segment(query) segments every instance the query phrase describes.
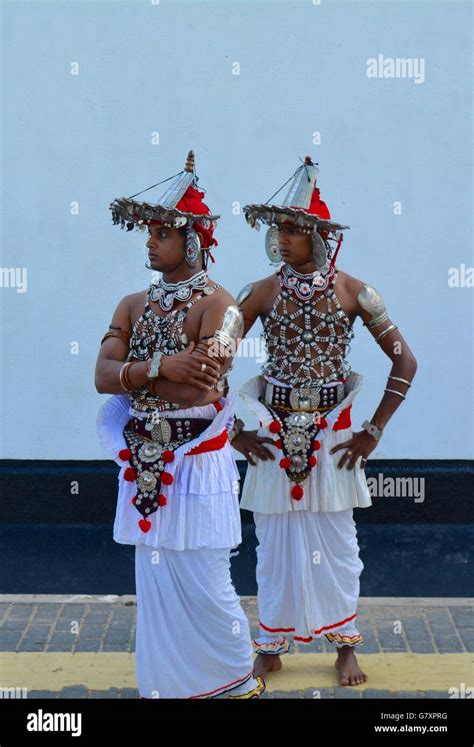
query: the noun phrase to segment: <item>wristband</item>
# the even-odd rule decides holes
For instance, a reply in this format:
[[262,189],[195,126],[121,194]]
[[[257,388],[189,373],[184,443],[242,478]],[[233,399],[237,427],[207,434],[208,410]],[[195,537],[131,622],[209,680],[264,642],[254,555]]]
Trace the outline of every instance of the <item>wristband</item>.
[[147,367],[147,376],[149,380],[157,379],[159,375],[159,371],[163,354],[161,351],[155,351],[152,357],[149,361]]
[[373,424],[366,420],[362,423],[362,427],[378,442],[383,434],[383,430],[378,428]]

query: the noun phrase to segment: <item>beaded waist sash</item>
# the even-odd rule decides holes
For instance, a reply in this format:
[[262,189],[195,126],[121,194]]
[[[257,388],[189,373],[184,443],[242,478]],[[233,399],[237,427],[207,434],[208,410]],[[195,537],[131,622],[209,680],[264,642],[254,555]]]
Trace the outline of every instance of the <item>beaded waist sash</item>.
[[[319,431],[329,426],[324,417],[335,405],[319,409],[315,412],[300,410],[289,410],[278,406],[268,405],[262,396],[260,399],[274,419],[269,426],[269,430],[279,436],[274,444],[283,451],[283,457],[279,463],[280,468],[284,469],[290,481],[295,484],[291,487],[290,494],[292,499],[299,500],[303,497],[304,491],[300,483],[306,479],[319,460],[316,455],[322,444],[317,438]],[[351,426],[350,405],[341,412],[338,419],[334,425],[333,430],[345,429]]]
[[179,447],[194,439],[210,426],[212,419],[196,418],[183,419],[163,418],[156,422],[144,422],[136,418],[131,418],[125,426],[123,435],[128,447],[127,454],[122,457],[128,459],[131,466],[124,471],[124,479],[131,482],[136,481],[137,491],[131,502],[143,517],[138,523],[141,530],[146,533],[151,527],[148,517],[167,503],[166,497],[161,493],[161,485],[171,485],[174,480],[173,475],[166,471],[166,465],[174,461],[174,451]]

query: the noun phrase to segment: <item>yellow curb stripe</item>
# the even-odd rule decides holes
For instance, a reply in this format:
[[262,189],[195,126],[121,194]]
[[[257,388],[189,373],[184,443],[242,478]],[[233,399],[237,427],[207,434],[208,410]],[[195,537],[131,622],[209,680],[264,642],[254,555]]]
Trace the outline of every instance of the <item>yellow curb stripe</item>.
[[[47,690],[58,691],[65,686],[82,685],[91,690],[107,690],[111,688],[136,688],[135,669],[135,654],[118,652],[102,653],[69,653],[5,652],[0,654],[0,687],[25,687],[29,690]],[[452,687],[459,687],[463,682],[467,688],[474,685],[473,655],[468,653],[434,654],[390,653],[366,654],[358,653],[359,663],[368,676],[368,681],[357,688],[362,689],[421,691],[428,690],[448,691]],[[283,669],[267,675],[266,684],[269,691],[291,691],[307,689],[333,688],[338,685],[337,673],[334,667],[335,654],[287,654],[282,657]]]
[[[463,681],[467,687],[474,684],[474,656],[470,653],[438,654],[389,653],[365,654],[357,652],[358,664],[368,676],[367,682],[357,686],[357,689],[420,691],[432,690],[447,691],[452,687],[459,687]],[[332,688],[339,685],[337,671],[334,666],[336,654],[294,654],[281,657],[283,664],[282,670],[268,674],[266,680],[267,688],[270,692],[274,690],[282,691],[308,689]]]

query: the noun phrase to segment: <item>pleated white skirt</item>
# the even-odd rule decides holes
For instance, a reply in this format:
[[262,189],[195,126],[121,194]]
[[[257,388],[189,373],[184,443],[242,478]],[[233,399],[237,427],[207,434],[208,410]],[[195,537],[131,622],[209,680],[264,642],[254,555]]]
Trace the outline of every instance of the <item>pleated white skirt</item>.
[[[331,430],[343,410],[351,405],[362,386],[362,375],[352,372],[346,384],[346,395],[343,401],[329,413],[324,416],[329,426],[318,432],[317,438],[322,445],[317,454],[318,464],[301,484],[305,493],[301,500],[292,499],[290,493],[292,485],[284,469],[280,468],[279,461],[284,456],[282,450],[266,442],[265,446],[274,456],[276,460],[258,460],[256,466],[248,465],[242,492],[241,508],[260,513],[274,514],[287,512],[312,511],[330,512],[359,507],[364,508],[372,506],[372,502],[364,471],[360,467],[360,457],[353,470],[339,469],[337,466],[345,450],[340,450],[331,455],[330,451],[333,447],[349,440],[353,434],[352,427],[335,431]],[[275,436],[268,428],[273,417],[257,397],[263,396],[265,380],[262,376],[257,376],[245,383],[239,393],[249,409],[261,422],[257,435],[277,440]]]
[[222,449],[187,456],[187,452],[204,442],[221,434],[224,429],[228,429],[233,421],[235,394],[220,400],[222,409],[217,414],[214,405],[200,406],[162,413],[165,418],[212,418],[212,424],[196,438],[175,450],[173,462],[167,466],[167,472],[173,475],[174,481],[170,487],[162,485],[161,492],[167,496],[167,505],[161,508],[150,516],[151,528],[146,534],[139,527],[140,514],[132,502],[136,489],[136,483],[125,480],[123,476],[130,462],[119,459],[119,452],[127,447],[122,430],[132,414],[128,397],[124,395],[113,395],[102,405],[97,418],[97,429],[100,441],[109,455],[121,468],[118,475],[118,492],[112,538],[119,544],[145,544],[151,547],[163,547],[176,550],[186,550],[202,548],[225,548],[238,546],[242,540],[238,495],[240,478],[231,446],[228,441]]

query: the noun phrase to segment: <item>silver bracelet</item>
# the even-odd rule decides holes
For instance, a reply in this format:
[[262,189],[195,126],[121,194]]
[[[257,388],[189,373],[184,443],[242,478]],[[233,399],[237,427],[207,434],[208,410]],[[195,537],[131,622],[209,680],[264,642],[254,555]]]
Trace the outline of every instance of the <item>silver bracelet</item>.
[[390,392],[396,394],[402,398],[404,400],[406,399],[405,395],[398,391],[386,388],[384,391],[386,392]]
[[388,378],[391,379],[404,383],[410,387],[411,386],[411,382],[402,378],[391,375],[389,375]]
[[228,438],[229,444],[241,433],[245,426],[245,424],[240,418],[236,418],[232,427],[228,433]]
[[383,429],[379,429],[378,427],[366,420],[362,423],[362,427],[378,442],[383,434]]

